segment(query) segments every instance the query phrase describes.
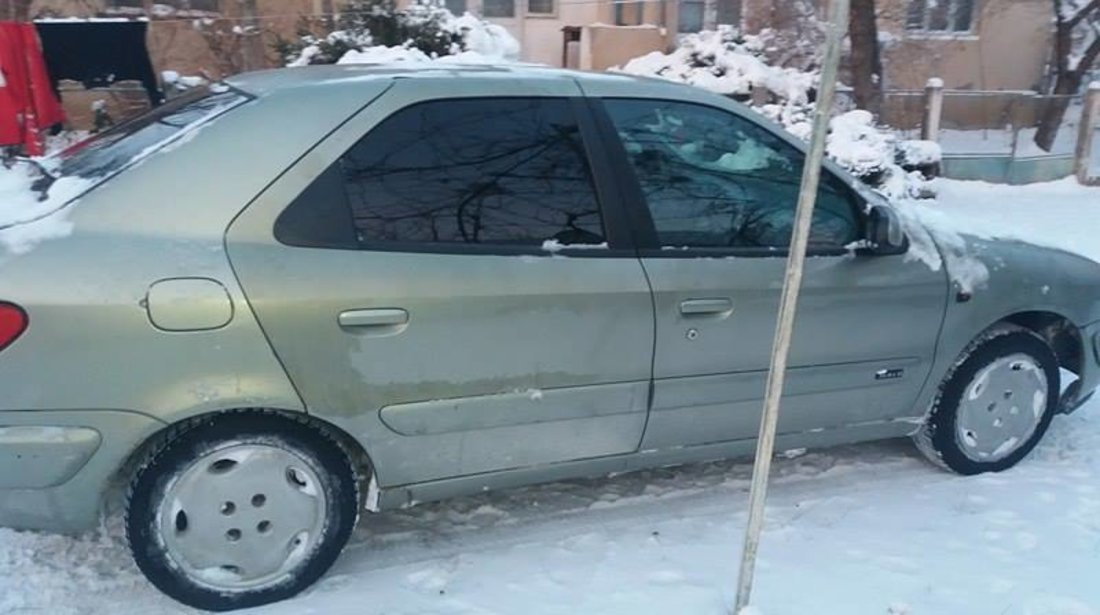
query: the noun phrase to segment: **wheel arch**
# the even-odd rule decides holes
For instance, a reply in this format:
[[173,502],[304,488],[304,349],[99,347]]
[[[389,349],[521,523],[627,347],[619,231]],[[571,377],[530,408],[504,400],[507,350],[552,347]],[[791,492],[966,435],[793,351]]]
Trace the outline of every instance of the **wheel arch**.
[[1051,347],[1061,367],[1079,376],[1081,375],[1085,358],[1085,346],[1080,329],[1068,318],[1053,311],[1020,311],[1004,318],[1001,322],[1018,326],[1031,331],[1043,338]]
[[133,449],[112,475],[102,502],[102,510],[108,514],[124,509],[127,490],[136,473],[149,457],[179,434],[197,424],[215,421],[231,416],[251,415],[260,421],[275,421],[292,422],[306,429],[310,429],[334,442],[348,458],[354,472],[360,495],[359,509],[367,508],[373,510],[375,505],[370,499],[377,499],[375,487],[377,483],[372,460],[358,440],[339,427],[318,417],[298,411],[273,408],[233,408],[203,413],[166,425],[146,438]]

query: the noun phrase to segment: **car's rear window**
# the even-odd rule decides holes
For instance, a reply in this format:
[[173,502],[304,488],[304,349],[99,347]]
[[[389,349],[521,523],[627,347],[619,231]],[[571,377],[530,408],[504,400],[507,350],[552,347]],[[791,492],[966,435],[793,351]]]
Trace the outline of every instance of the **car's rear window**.
[[248,100],[248,96],[235,90],[220,86],[197,88],[146,113],[124,122],[56,154],[50,164],[52,173],[57,176],[98,178],[118,172],[128,164],[157,149],[180,134],[202,124]]

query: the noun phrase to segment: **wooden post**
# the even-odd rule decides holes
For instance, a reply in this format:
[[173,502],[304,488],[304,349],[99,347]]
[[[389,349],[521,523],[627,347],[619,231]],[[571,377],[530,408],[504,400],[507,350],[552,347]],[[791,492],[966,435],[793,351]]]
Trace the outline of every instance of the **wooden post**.
[[780,402],[783,390],[788,356],[794,328],[798,297],[800,292],[812,218],[822,166],[827,135],[836,87],[841,43],[848,26],[849,0],[830,0],[819,95],[815,105],[811,138],[802,171],[801,183],[780,302],[749,495],[749,515],[741,557],[734,613],[741,614],[750,603],[756,557],[763,526],[766,495],[775,442]]
[[925,92],[925,106],[922,124],[921,138],[925,140],[938,141],[942,115],[944,92],[944,84],[941,78],[932,78],[927,81]]
[[1093,162],[1100,164],[1100,161],[1091,161],[1095,133],[1100,127],[1100,81],[1094,81],[1089,86],[1084,96],[1083,106],[1075,152],[1075,173],[1080,185],[1094,185],[1100,183],[1100,176],[1090,177],[1090,167]]

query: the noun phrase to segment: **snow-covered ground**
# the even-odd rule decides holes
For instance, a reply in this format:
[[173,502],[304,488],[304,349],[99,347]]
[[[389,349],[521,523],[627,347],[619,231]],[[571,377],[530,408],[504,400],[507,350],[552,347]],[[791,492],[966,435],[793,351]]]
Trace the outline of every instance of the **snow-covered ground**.
[[[997,475],[958,477],[924,463],[905,440],[791,455],[778,461],[760,556],[754,604],[762,614],[915,615],[1098,615],[1100,604],[1100,402],[1092,402],[1070,417],[1057,417],[1045,441],[1018,467]],[[265,614],[669,614],[729,614],[744,524],[750,464],[742,461],[712,463],[492,493],[368,517],[333,571],[299,598],[253,611]],[[78,539],[0,530],[0,613],[145,615],[188,612],[147,585],[130,561],[115,523],[107,531]],[[1031,237],[1100,259],[1100,189],[1085,189],[1066,181],[1020,187],[938,180],[941,199],[931,206],[962,217],[967,225],[985,224],[990,234]]]

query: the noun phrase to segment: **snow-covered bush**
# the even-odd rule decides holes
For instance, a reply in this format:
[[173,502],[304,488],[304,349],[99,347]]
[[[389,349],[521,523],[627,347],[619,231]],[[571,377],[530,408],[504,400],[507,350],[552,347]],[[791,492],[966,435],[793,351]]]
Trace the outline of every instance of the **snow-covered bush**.
[[295,40],[281,40],[275,45],[288,67],[314,64],[351,63],[374,63],[404,61],[427,61],[444,58],[451,61],[481,63],[513,61],[519,54],[519,42],[504,28],[468,14],[458,17],[433,0],[416,1],[399,10],[393,0],[350,0],[343,9],[333,31],[322,34],[315,33],[304,27]]
[[[717,31],[707,31],[684,36],[678,48],[669,53],[653,52],[630,61],[620,68],[611,69],[631,74],[653,76],[694,85],[740,100],[800,138],[808,139],[811,132],[814,103],[821,74],[813,67],[806,70],[770,65],[765,52],[769,44],[760,36],[742,34],[732,27],[720,26]],[[828,156],[868,184],[893,197],[928,195],[928,188],[923,171],[932,167],[939,161],[939,149],[934,143],[899,140],[893,131],[876,125],[870,112],[855,110],[833,116],[827,146]]]

